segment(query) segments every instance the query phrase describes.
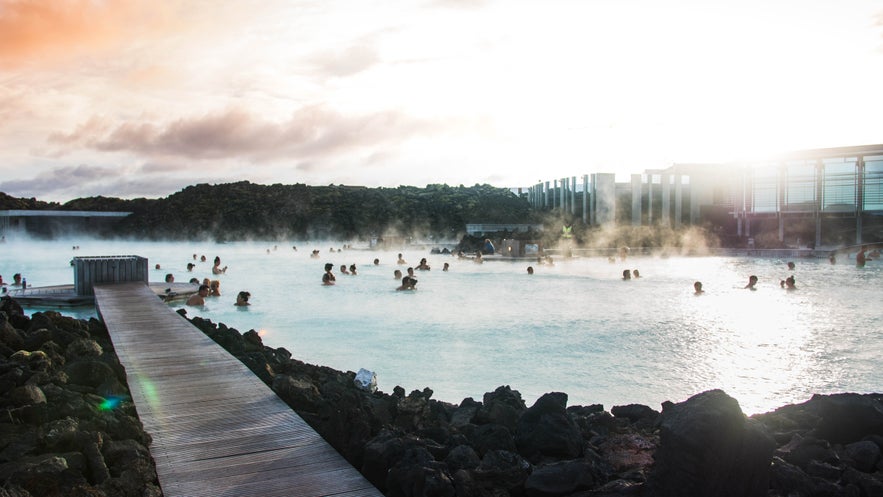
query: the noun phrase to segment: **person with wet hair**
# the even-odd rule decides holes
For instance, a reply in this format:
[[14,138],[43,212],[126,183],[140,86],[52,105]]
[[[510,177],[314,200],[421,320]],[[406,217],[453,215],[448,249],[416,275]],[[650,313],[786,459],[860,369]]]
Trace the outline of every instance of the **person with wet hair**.
[[705,293],[702,287],[703,286],[701,282],[699,281],[695,281],[693,287],[694,285],[694,295],[700,295]]
[[401,270],[397,269],[394,272],[394,279],[398,281],[399,280],[402,278],[402,274]]
[[420,262],[416,268],[418,270],[430,270],[431,268],[428,264],[426,258],[421,258]]
[[395,290],[399,291],[416,290],[416,285],[418,281],[417,279],[411,276],[404,276],[401,281],[401,285]]
[[350,265],[349,270],[350,274],[353,275],[357,275],[357,267],[355,263],[354,263]]
[[325,272],[322,278],[322,284],[326,286],[334,285],[336,280],[336,279],[332,271],[334,267],[332,263],[326,263],[324,269],[325,267]]
[[622,275],[622,280],[630,280],[631,278],[631,271],[628,269],[624,269]]
[[203,284],[199,286],[198,292],[190,296],[186,301],[186,305],[191,306],[200,306],[205,305],[205,299],[209,294],[210,290],[209,286]]
[[756,290],[755,284],[756,285],[758,281],[758,277],[755,275],[750,275],[748,284],[744,287],[745,289]]
[[250,296],[250,292],[246,291],[240,291],[237,296],[236,301],[234,305],[237,306],[246,306],[250,305],[249,300]]

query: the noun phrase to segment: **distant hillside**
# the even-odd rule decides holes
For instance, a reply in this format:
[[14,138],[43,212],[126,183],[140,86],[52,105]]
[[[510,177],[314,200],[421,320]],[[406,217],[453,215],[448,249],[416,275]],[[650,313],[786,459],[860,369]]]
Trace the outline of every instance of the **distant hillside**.
[[9,197],[0,193],[0,207],[7,209],[41,209],[119,211],[132,211],[132,215],[119,222],[108,235],[177,240],[209,238],[234,240],[245,239],[323,238],[350,239],[390,236],[412,236],[456,239],[463,235],[466,222],[499,223],[524,223],[536,221],[528,203],[507,189],[485,185],[465,186],[429,185],[424,188],[403,186],[395,188],[374,188],[345,186],[267,185],[240,182],[216,185],[201,184],[188,187],[164,199],[141,199],[127,200],[103,197],[80,198],[61,205]]

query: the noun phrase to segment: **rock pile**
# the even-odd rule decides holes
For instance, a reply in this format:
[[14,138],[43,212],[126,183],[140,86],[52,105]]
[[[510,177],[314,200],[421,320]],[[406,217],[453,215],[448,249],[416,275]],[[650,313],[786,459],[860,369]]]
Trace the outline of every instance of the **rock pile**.
[[820,496],[843,497],[883,497],[883,394],[818,395],[803,404],[786,406],[768,414],[745,417],[737,401],[718,389],[700,393],[681,403],[663,403],[661,413],[643,405],[613,406],[608,413],[601,405],[568,406],[566,393],[548,392],[528,408],[518,392],[505,385],[485,394],[480,402],[469,397],[456,405],[432,399],[432,389],[407,393],[397,386],[391,394],[359,388],[354,372],[343,372],[294,360],[286,349],[265,347],[254,329],[245,333],[195,317],[191,322],[245,363],[380,490],[389,497],[485,497],[508,496],[543,497],[633,496],[774,497]]
[[98,320],[83,321],[65,317],[55,312],[35,313],[30,319],[13,300],[5,297],[0,300],[0,483],[0,497],[110,496],[133,497],[161,496],[152,459],[147,448],[150,439],[141,426],[125,385],[125,374],[115,355],[104,325]]

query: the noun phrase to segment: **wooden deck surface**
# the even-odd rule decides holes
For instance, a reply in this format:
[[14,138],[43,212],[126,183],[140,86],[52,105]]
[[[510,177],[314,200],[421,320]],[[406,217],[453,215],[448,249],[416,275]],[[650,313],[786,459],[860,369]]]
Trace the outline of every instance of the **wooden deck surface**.
[[356,497],[383,496],[375,488],[244,365],[166,305],[143,282],[95,285],[96,306],[107,327],[119,358],[126,370],[128,384],[140,419],[153,440],[150,447],[164,497],[185,496],[235,497],[252,496],[329,496]]

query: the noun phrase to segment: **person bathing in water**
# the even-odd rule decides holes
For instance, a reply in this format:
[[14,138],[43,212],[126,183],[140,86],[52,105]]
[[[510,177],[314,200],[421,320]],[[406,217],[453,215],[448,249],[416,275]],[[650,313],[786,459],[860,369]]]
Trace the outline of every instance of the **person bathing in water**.
[[745,289],[756,290],[755,284],[756,285],[758,281],[758,277],[755,275],[750,275],[748,284],[744,287]]
[[325,272],[322,278],[322,284],[326,286],[334,285],[336,280],[336,279],[332,271],[334,267],[332,263],[326,263],[324,269],[325,267]]

